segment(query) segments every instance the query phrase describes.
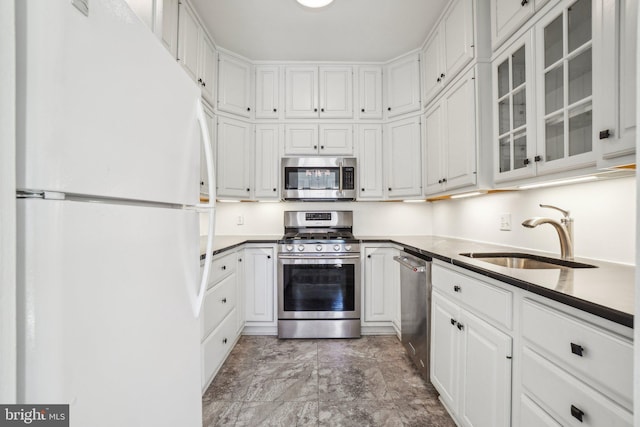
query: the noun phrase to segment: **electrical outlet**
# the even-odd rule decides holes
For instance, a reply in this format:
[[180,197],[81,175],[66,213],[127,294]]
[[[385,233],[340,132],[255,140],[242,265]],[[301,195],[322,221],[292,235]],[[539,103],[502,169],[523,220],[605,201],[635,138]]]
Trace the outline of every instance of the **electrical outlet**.
[[244,223],[244,217],[241,215],[240,214],[237,218],[237,225],[243,225]]
[[503,231],[510,231],[511,229],[511,214],[509,213],[502,213],[500,217],[500,230]]

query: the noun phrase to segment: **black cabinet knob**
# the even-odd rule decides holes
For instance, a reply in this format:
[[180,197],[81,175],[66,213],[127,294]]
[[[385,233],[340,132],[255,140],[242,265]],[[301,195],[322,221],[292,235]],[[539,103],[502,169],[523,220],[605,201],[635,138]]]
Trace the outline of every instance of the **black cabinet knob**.
[[462,331],[464,329],[464,325],[458,322],[457,321],[457,325],[456,325],[459,330]]
[[203,82],[201,78],[199,78],[198,81],[198,83],[202,84]]
[[388,111],[391,111],[391,107],[388,107]]
[[367,255],[367,259],[368,257],[370,260],[371,256],[372,255]]
[[447,181],[446,177],[445,179],[444,177],[442,180],[443,183],[446,183]]
[[226,266],[224,264],[221,268],[222,270],[226,270]]
[[605,130],[599,132],[599,139],[607,139],[613,135],[609,129],[605,129]]
[[203,87],[206,87],[206,82],[203,81],[202,84]]
[[451,325],[455,325],[457,322],[456,323],[455,319],[451,318],[450,321]]
[[317,112],[319,110],[316,108],[314,108],[314,112]]
[[242,259],[240,258],[239,257],[238,262],[242,262]]
[[521,6],[526,6],[524,5],[528,4],[528,0],[522,0],[521,2]]
[[246,191],[249,192],[250,192],[250,188],[247,188]]
[[530,164],[531,162],[527,157],[523,162],[525,166]]
[[576,355],[581,357],[583,356],[584,348],[581,346],[577,344],[573,343],[571,343],[571,352]]
[[391,192],[392,190],[392,188],[388,188],[388,191]]
[[438,179],[438,183],[441,184],[443,182],[441,178],[439,181]]
[[223,344],[227,344],[228,341],[227,338],[224,338],[222,341]]
[[204,181],[201,181],[200,184],[202,187],[204,185]]
[[584,412],[575,406],[573,405],[571,405],[571,415],[575,418],[581,422],[583,422],[583,417],[585,414]]
[[317,149],[317,145],[314,145],[313,148],[316,149]]
[[365,188],[361,188],[361,192],[365,192]]
[[534,161],[537,162],[541,161],[542,159],[540,155],[536,155],[534,158]]
[[251,111],[250,107],[247,107],[247,111]]
[[445,76],[445,74],[443,73],[441,73],[440,78],[442,78],[442,80]]
[[273,192],[276,192],[278,190],[275,188],[273,188]]
[[363,112],[364,114],[365,110],[364,107],[363,109],[362,107],[361,112]]
[[436,80],[438,81],[436,82],[440,82],[441,80],[441,79],[439,76]]
[[319,147],[322,149],[326,148],[322,145]]
[[326,110],[323,108],[321,108],[321,112],[324,112]]
[[277,109],[275,108],[274,107],[273,112],[277,112]]
[[460,293],[461,291],[461,287],[458,285],[454,285],[454,292]]
[[271,259],[271,256],[269,255],[267,255],[267,259]]
[[226,297],[221,300],[221,301],[223,304],[227,303],[227,301]]

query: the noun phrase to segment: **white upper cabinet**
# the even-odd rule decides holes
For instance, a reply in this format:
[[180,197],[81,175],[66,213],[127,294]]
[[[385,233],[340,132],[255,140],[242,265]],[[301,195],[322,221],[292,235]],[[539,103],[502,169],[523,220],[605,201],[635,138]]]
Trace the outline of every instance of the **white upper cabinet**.
[[216,68],[217,70],[216,52],[212,44],[206,36],[202,35],[200,39],[199,72],[197,81],[201,87],[202,96],[209,102],[213,104],[215,103],[215,97],[214,92],[216,84]]
[[220,53],[219,58],[218,110],[249,118],[251,117],[251,64],[241,59]]
[[162,43],[171,54],[173,58],[178,58],[178,23],[179,9],[178,0],[162,0],[162,8],[161,15],[158,20],[160,23],[160,28],[156,29],[156,34],[159,36]]
[[264,125],[260,124],[255,126],[255,157],[254,190],[254,199],[262,200],[279,199],[278,185],[279,179],[279,150],[281,135],[281,125]]
[[353,155],[353,126],[349,124],[291,124],[285,126],[285,136],[284,155],[304,155],[309,154],[332,155]]
[[602,18],[594,20],[594,54],[598,55],[593,64],[595,81],[594,90],[594,103],[597,113],[594,117],[594,139],[598,156],[598,167],[611,167],[635,162],[636,114],[636,103],[637,89],[636,85],[637,9],[637,0],[618,0],[612,1],[596,0],[594,15]]
[[453,81],[458,73],[475,57],[475,37],[473,13],[473,2],[466,0],[454,0],[447,9],[429,37],[423,50],[423,79],[424,85],[422,97],[426,105],[449,83]]
[[425,118],[426,175],[425,184],[425,194],[432,194],[476,184],[477,180],[476,131],[476,114],[475,73],[472,69],[449,88],[440,100],[428,109]]
[[357,105],[358,115],[359,119],[381,119],[383,116],[382,107],[383,109],[382,92],[382,67],[378,66],[360,66],[358,70],[359,104]]
[[385,98],[387,114],[389,118],[403,114],[417,111],[421,108],[420,91],[420,65],[419,54],[416,53],[399,59],[388,64],[385,70],[385,78],[386,94]]
[[217,154],[217,198],[230,198],[248,200],[252,198],[251,187],[251,181],[253,164],[251,160],[253,156],[252,147],[253,125],[242,121],[220,117],[218,121]]
[[382,125],[376,124],[362,124],[358,126],[358,165],[359,181],[360,188],[358,194],[358,200],[382,200],[384,196],[383,178],[384,174],[383,159]]
[[490,6],[491,8],[491,34],[492,46],[495,51],[508,37],[514,33],[545,4],[549,1],[547,0],[521,0],[517,1],[511,0],[491,0]]
[[189,76],[196,82],[198,78],[198,64],[200,45],[201,30],[195,14],[188,4],[181,2],[179,4],[179,16],[178,55],[178,59]]
[[261,65],[256,67],[256,92],[255,115],[256,119],[278,119],[280,114],[279,101],[280,87],[279,83],[280,79],[280,68],[277,66],[271,66]]
[[532,31],[528,33],[516,40],[501,54],[494,59],[492,66],[493,86],[494,140],[494,177],[496,182],[512,179],[526,178],[536,174],[536,146],[534,134],[535,128],[533,51],[532,46]]
[[353,118],[353,71],[351,66],[288,66],[285,73],[286,87],[286,106],[285,117],[290,118]]
[[385,139],[385,163],[387,194],[388,198],[393,199],[408,197],[419,197],[422,193],[422,173],[420,117],[405,119],[387,123],[384,135]]
[[[537,167],[538,174],[543,174],[596,165],[593,147],[593,95],[592,72],[593,57],[592,40],[592,0],[578,0],[574,2],[564,1],[545,15],[535,26],[536,40],[536,75],[539,79],[537,98],[537,117],[538,121],[537,138],[539,142],[538,153],[540,157]],[[600,76],[602,80],[611,76]]]

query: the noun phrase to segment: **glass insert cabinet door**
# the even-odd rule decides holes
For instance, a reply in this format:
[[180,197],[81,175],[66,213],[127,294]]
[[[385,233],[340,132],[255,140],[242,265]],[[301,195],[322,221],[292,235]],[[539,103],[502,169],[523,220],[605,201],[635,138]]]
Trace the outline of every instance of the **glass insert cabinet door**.
[[585,166],[596,161],[593,151],[593,135],[592,34],[592,0],[578,0],[570,2],[563,2],[536,25],[536,74],[539,78],[538,89],[538,152],[539,156],[538,173],[553,172],[563,169]]
[[497,146],[495,158],[494,171],[496,181],[531,176],[535,174],[534,158],[535,154],[534,122],[532,102],[533,93],[532,38],[534,32],[530,31],[516,41],[493,61],[494,121],[494,142]]

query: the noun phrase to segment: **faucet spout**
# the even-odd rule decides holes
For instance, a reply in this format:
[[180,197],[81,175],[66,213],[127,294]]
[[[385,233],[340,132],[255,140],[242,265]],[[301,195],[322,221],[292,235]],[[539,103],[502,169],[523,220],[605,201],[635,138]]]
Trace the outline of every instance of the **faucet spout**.
[[562,223],[551,218],[541,217],[535,217],[523,221],[522,226],[529,228],[534,228],[542,224],[549,224],[554,227],[557,232],[560,241],[561,255],[562,259],[573,260],[573,243],[571,234],[567,227]]

